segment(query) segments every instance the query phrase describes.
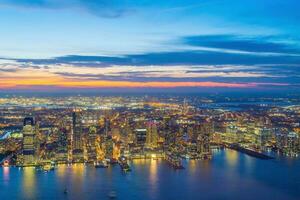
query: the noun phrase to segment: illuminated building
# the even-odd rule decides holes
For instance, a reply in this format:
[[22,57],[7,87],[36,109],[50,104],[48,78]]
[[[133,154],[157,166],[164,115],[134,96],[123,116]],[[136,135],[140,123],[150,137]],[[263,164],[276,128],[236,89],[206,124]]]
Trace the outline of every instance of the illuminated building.
[[108,159],[112,160],[113,158],[114,144],[111,136],[108,136],[105,141],[104,146],[105,144],[105,158]]
[[111,128],[110,125],[110,120],[106,118],[104,118],[104,132],[106,136],[110,135]]
[[157,126],[155,122],[148,122],[147,125],[146,139],[146,143],[147,147],[154,148],[156,148],[158,145],[158,135]]
[[256,135],[257,136],[257,140],[256,143],[260,148],[264,150],[267,145],[271,142],[273,134],[272,135],[272,130],[268,128],[259,128]]
[[299,152],[299,137],[297,133],[293,132],[289,132],[286,137],[286,145],[284,149],[284,153],[290,156],[297,156]]
[[97,158],[96,150],[97,144],[97,132],[96,127],[90,127],[89,132],[87,136],[87,149],[88,161],[91,162],[95,161]]
[[147,137],[147,129],[135,129],[135,140],[136,138],[135,144],[140,147],[144,147],[146,143]]
[[27,117],[24,119],[23,128],[23,148],[22,146],[23,154],[23,164],[24,166],[35,165],[37,160],[36,157],[36,136],[33,117]]
[[201,159],[211,158],[212,153],[211,155],[210,143],[211,137],[213,130],[212,123],[208,121],[205,120],[195,127],[195,131],[197,132],[197,151]]
[[67,130],[65,128],[61,128],[59,131],[58,139],[57,144],[57,149],[55,157],[56,157],[56,161],[59,163],[66,163],[68,160],[68,139]]
[[72,125],[73,137],[72,145],[73,149],[72,152],[72,156],[73,162],[81,162],[84,160],[83,149],[83,135],[82,130],[81,119],[78,113],[74,112],[73,111],[72,117],[72,121],[73,127]]
[[187,100],[185,97],[184,100],[182,108],[182,114],[185,115],[189,112],[189,108],[188,105]]

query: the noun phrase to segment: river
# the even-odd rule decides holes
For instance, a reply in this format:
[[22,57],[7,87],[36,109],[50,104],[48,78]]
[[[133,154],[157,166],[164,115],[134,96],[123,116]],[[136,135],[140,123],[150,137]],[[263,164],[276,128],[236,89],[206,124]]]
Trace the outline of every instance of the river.
[[[117,195],[117,199],[140,200],[154,200],[158,199],[167,200],[210,199],[278,199],[291,200],[300,198],[300,160],[281,157],[271,160],[261,160],[232,150],[227,149],[223,150],[215,150],[212,161],[184,161],[185,170],[174,170],[165,161],[159,160],[136,160],[131,163],[132,172],[126,173],[122,173],[118,165],[105,169],[96,169],[93,167],[80,164],[69,166],[59,166],[56,170],[49,172],[37,171],[32,168],[19,169],[15,167],[7,168],[0,168],[0,194],[1,200],[6,199],[41,199],[45,200],[60,199],[109,199],[108,195],[112,192]],[[66,187],[67,194],[63,193]]]

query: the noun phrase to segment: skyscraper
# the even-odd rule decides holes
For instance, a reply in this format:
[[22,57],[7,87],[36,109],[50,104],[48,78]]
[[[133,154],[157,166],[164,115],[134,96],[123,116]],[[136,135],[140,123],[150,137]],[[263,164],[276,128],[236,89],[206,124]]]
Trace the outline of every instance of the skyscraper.
[[23,160],[23,165],[26,166],[35,165],[36,163],[36,136],[33,117],[26,117],[25,119],[24,117],[23,128],[23,132],[22,130],[23,136],[23,144],[22,148]]
[[93,126],[89,128],[89,132],[87,136],[87,149],[88,161],[91,162],[96,160],[97,158],[96,150],[97,144],[97,131],[96,127]]
[[61,128],[59,131],[57,148],[56,155],[56,161],[59,163],[66,163],[68,159],[68,139],[67,130],[65,128]]
[[137,146],[143,148],[145,146],[147,137],[147,130],[145,129],[135,129],[135,137],[136,141],[135,142]]
[[157,146],[158,140],[158,135],[157,126],[155,122],[148,122],[147,125],[147,130],[146,143],[147,147],[154,148],[158,147]]
[[74,112],[72,114],[72,129],[73,133],[72,148],[73,146],[72,154],[73,162],[81,162],[84,160],[83,151],[83,141],[81,119],[78,113]]

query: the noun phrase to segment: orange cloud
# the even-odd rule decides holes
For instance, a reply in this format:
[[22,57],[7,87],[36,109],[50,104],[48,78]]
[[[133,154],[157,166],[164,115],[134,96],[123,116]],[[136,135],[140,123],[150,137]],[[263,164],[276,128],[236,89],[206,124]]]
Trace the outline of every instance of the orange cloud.
[[36,86],[50,86],[70,88],[141,88],[145,87],[154,88],[163,88],[186,87],[233,87],[238,88],[253,87],[257,85],[248,83],[233,83],[211,82],[142,82],[120,81],[110,81],[102,80],[104,81],[98,80],[95,81],[91,80],[82,80],[70,79],[62,77],[57,76],[51,77],[46,76],[44,77],[34,77],[0,78],[0,88],[4,89],[7,88],[14,88]]

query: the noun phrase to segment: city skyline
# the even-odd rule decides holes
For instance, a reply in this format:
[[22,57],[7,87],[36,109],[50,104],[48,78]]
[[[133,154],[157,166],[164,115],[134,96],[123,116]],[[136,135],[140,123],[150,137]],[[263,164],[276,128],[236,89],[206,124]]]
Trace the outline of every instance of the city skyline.
[[86,89],[118,89],[142,91],[146,90],[167,89],[164,91],[204,91],[210,88],[228,91],[235,89],[246,91],[253,90],[286,92],[292,90],[298,91],[300,82],[299,73],[300,56],[298,10],[299,4],[296,0],[278,1],[248,1],[208,0],[168,1],[112,1],[98,0],[90,2],[78,0],[67,1],[45,0],[2,0],[0,4],[0,23],[3,28],[0,34],[0,91],[20,90],[47,91]]
[[0,0],[0,199],[19,199],[23,200],[40,199],[100,199],[161,200],[227,199],[260,200],[273,199],[298,200],[300,195],[300,69],[300,0]]

